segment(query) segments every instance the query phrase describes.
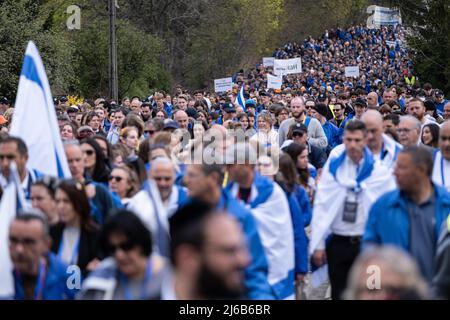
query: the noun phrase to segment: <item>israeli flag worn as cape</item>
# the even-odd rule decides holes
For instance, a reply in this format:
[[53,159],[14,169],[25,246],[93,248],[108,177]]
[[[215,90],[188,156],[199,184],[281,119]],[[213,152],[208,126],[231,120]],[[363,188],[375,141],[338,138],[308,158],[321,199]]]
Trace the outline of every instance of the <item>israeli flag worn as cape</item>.
[[14,296],[14,282],[12,274],[12,264],[9,252],[9,229],[11,222],[17,214],[18,210],[25,208],[26,204],[25,196],[22,189],[15,162],[12,162],[10,169],[10,180],[3,193],[0,205],[0,299],[12,299]]
[[356,179],[350,179],[348,169],[343,165],[346,155],[345,145],[341,144],[333,149],[323,169],[321,178],[318,185],[315,197],[311,225],[311,239],[309,248],[311,256],[316,249],[325,250],[325,239],[330,233],[330,228],[334,220],[343,209],[348,190],[357,187],[361,189],[360,194],[359,203],[364,209],[364,219],[367,219],[369,210],[374,202],[384,193],[394,190],[396,186],[395,180],[389,168],[384,165],[379,161],[375,161],[368,148],[364,149],[364,160],[359,174]]
[[[295,263],[294,238],[292,222],[288,201],[284,192],[278,184],[271,181],[267,178],[256,174],[251,188],[250,199],[250,204],[242,204],[252,211],[251,212],[257,223],[257,228],[268,262],[269,270],[268,277],[268,281],[277,299],[284,300],[290,300],[294,299]],[[236,198],[238,198],[239,186],[237,183],[230,183],[226,189]]]
[[63,147],[50,88],[43,64],[36,45],[31,40],[27,46],[21,74],[18,89],[10,134],[23,139],[27,145],[28,149],[28,168],[37,170],[43,174],[63,178],[70,178],[71,176],[69,168]]

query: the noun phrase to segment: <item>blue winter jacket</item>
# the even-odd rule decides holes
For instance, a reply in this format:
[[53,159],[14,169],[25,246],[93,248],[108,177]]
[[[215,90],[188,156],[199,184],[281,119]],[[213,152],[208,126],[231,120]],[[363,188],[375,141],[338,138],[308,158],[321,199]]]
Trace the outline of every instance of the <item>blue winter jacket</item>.
[[328,121],[327,120],[323,126],[322,124],[322,127],[327,138],[328,143],[327,148],[327,154],[336,146],[340,144],[339,140],[340,136],[339,128],[332,123]]
[[[397,246],[407,251],[410,249],[410,220],[405,196],[401,194],[400,190],[396,189],[383,195],[375,202],[370,210],[368,220],[363,238],[363,247],[369,244],[389,244]],[[436,198],[436,211],[435,216],[436,220],[435,229],[435,234],[437,238],[440,233],[442,224],[446,219],[450,212],[450,194],[443,188],[433,184]]]
[[289,205],[292,220],[293,228],[294,239],[295,259],[295,274],[306,274],[308,271],[308,240],[305,232],[305,228],[303,215],[295,193],[296,192],[285,192]]
[[[48,255],[48,265],[45,280],[45,284],[42,293],[42,300],[56,300],[73,299],[78,291],[75,289],[69,289],[67,284],[72,283],[69,278],[75,274],[68,272],[66,265],[54,255],[51,251]],[[18,273],[14,273],[15,293],[14,300],[24,300],[25,298]],[[81,271],[80,273],[80,283],[81,281]]]
[[311,206],[308,195],[306,191],[302,186],[298,185],[297,185],[294,190],[295,195],[301,210],[302,218],[303,216],[304,227],[305,227],[309,226],[312,218],[312,211]]

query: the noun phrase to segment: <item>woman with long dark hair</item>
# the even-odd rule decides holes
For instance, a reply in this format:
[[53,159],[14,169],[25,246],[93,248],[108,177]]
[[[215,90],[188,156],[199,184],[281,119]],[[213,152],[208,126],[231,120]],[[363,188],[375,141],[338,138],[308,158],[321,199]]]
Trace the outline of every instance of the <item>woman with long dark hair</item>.
[[279,161],[279,173],[276,177],[277,182],[281,175],[283,183],[279,185],[281,185],[284,189],[294,193],[300,206],[302,210],[302,215],[304,219],[304,223],[305,227],[309,225],[311,221],[312,215],[312,210],[308,195],[305,188],[301,184],[299,180],[296,167],[289,154],[285,153],[280,156]]
[[104,154],[100,146],[97,141],[93,138],[89,138],[81,141],[81,148],[85,156],[85,167],[88,174],[91,179],[96,182],[105,184],[107,186],[108,182],[108,178],[110,173],[110,169],[108,166],[108,162],[105,158]]
[[[301,194],[302,200],[308,202],[306,192],[299,186],[295,166],[288,154],[282,154],[279,159],[279,171],[275,177],[275,181],[281,186],[285,193],[288,200],[292,220],[294,236],[295,260],[295,272],[297,285],[303,282],[305,276],[308,272],[308,240],[305,231],[306,224],[310,222],[311,216],[310,214],[311,208],[303,208],[298,196]],[[304,212],[308,209],[309,209],[309,212]],[[296,193],[300,190],[300,194]]]
[[296,167],[299,179],[300,184],[304,187],[308,194],[311,205],[313,202],[316,185],[315,183],[315,179],[317,176],[317,171],[313,166],[309,164],[308,153],[308,147],[304,144],[299,144],[294,142],[284,149],[286,153],[290,156]]
[[422,130],[421,141],[424,145],[425,145],[429,146],[433,148],[438,148],[439,138],[440,129],[439,125],[433,123],[429,123],[425,125],[424,126]]
[[84,186],[80,183],[74,180],[63,180],[58,186],[55,195],[56,207],[59,217],[59,222],[55,226],[51,227],[50,233],[53,240],[51,250],[58,255],[61,260],[68,265],[76,265],[80,268],[83,275],[87,275],[89,271],[94,269],[100,255],[97,246],[97,241],[99,234],[99,227],[94,222],[91,216],[91,209]]

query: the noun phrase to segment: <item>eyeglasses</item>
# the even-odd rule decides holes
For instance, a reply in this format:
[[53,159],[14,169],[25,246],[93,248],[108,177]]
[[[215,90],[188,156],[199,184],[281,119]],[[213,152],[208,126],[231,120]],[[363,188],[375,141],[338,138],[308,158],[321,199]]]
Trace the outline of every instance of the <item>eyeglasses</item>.
[[153,179],[156,181],[164,181],[168,182],[173,178],[169,177],[154,177]]
[[130,242],[124,242],[116,245],[109,244],[107,250],[108,248],[108,252],[112,255],[115,254],[118,249],[123,250],[121,251],[127,252],[131,250],[136,246]]
[[311,109],[315,106],[307,106],[306,104],[305,108],[307,109]]
[[122,177],[118,176],[109,176],[108,180],[110,180],[108,181],[114,180],[118,183],[122,181],[123,179]]
[[83,151],[86,155],[90,156],[94,154],[94,150],[87,150]]
[[414,130],[414,129],[403,128],[399,128],[395,131],[399,134],[404,133],[408,133]]
[[28,247],[35,245],[37,242],[37,240],[32,238],[19,238],[12,236],[10,236],[9,239],[10,244],[15,246],[21,244]]
[[155,132],[155,130],[145,130],[144,133],[149,135],[153,135]]
[[294,137],[301,137],[305,134],[302,132],[296,132],[291,135]]
[[0,160],[3,161],[4,159],[13,160],[15,159],[15,155],[11,155],[11,154],[9,155],[0,155]]

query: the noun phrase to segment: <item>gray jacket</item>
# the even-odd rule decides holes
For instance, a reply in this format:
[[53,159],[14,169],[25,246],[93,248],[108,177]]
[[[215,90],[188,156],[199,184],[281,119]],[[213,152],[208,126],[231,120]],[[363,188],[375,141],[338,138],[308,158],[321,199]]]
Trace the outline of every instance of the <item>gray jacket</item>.
[[[101,262],[99,266],[93,271],[83,283],[80,293],[76,296],[77,300],[107,300],[124,299],[121,297],[117,298],[117,291],[119,286],[118,275],[118,268],[114,258],[107,258]],[[146,287],[145,292],[145,298],[151,300],[161,300],[161,289],[164,277],[165,277],[167,272],[171,272],[166,260],[162,269],[152,275],[151,280]],[[149,263],[152,263],[151,258],[149,258]]]
[[[326,136],[321,124],[317,119],[311,118],[310,122],[308,126],[308,141],[310,144],[320,148],[326,148],[328,144]],[[290,127],[297,122],[294,118],[289,118],[282,122],[278,131],[279,137],[279,145],[281,146],[286,139],[287,139],[287,135]]]

